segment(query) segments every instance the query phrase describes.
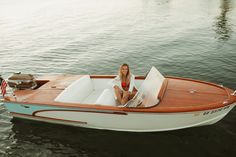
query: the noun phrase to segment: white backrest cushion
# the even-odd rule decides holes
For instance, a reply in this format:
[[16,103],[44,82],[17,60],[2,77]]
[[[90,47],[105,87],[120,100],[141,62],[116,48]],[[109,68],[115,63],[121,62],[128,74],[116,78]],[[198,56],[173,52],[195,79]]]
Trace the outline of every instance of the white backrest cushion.
[[66,88],[56,97],[55,101],[60,102],[75,103],[79,103],[81,102],[94,90],[92,82],[89,75],[86,75],[82,77],[75,81]]
[[141,85],[139,91],[140,92],[145,96],[144,100],[145,106],[146,107],[152,106],[158,103],[159,101],[157,97],[160,91],[162,84],[163,83],[165,78],[164,77],[155,67],[152,67],[150,71],[145,79]]
[[109,89],[105,89],[98,98],[95,103],[96,104],[111,106],[116,106],[116,102],[115,98],[113,94],[113,93],[114,92]]

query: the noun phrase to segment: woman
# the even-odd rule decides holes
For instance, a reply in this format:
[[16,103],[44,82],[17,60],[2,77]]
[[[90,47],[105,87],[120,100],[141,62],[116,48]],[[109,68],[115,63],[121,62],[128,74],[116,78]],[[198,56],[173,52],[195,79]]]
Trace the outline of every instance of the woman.
[[135,76],[132,74],[131,73],[128,64],[122,64],[119,69],[118,74],[118,75],[113,81],[113,86],[117,100],[120,104],[124,105],[125,104],[131,99],[133,98],[137,91],[135,87],[134,80],[135,80]]

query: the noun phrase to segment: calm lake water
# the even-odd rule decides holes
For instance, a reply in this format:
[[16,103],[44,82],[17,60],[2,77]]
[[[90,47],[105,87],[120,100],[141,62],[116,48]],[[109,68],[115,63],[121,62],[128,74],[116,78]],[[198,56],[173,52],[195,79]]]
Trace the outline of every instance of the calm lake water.
[[[153,66],[157,67],[163,74],[203,80],[212,82],[236,89],[236,0],[0,0],[0,74],[5,78],[15,71],[40,75],[48,73],[91,74],[116,74],[120,64],[124,62],[130,64],[133,73],[137,75],[143,75]],[[166,132],[148,133],[133,133],[95,130],[13,119],[4,108],[0,106],[0,156],[45,157],[51,156],[62,157],[66,156],[95,157],[166,156],[204,157],[202,156],[227,157],[236,156],[236,108],[231,111],[224,119],[214,125]]]

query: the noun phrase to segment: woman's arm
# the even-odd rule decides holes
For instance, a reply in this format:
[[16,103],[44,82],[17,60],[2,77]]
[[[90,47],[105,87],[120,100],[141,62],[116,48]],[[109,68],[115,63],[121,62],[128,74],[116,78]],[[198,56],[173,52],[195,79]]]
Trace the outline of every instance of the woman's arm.
[[112,87],[116,86],[120,87],[120,80],[119,76],[116,76],[110,83]]

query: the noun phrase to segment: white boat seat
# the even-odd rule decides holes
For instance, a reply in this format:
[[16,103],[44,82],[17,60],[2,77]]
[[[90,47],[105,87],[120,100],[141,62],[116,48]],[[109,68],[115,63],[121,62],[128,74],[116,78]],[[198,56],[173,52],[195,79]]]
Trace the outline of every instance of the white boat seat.
[[114,96],[112,91],[109,89],[104,89],[103,91],[96,101],[95,104],[110,106],[116,106],[116,104],[117,104]]
[[160,91],[162,85],[165,79],[165,77],[154,67],[152,67],[145,79],[141,85],[139,89],[139,92],[143,94],[144,96],[143,104],[145,104],[145,107],[149,107],[155,105],[159,103],[159,99],[157,97]]
[[62,91],[55,99],[55,101],[59,102],[70,103],[81,103],[94,89],[93,84],[89,75],[86,75],[82,77],[75,81]]

